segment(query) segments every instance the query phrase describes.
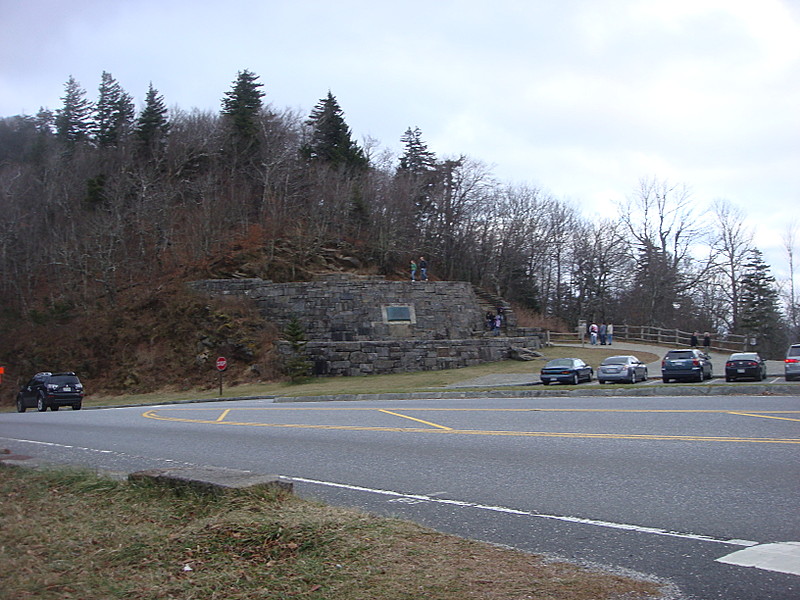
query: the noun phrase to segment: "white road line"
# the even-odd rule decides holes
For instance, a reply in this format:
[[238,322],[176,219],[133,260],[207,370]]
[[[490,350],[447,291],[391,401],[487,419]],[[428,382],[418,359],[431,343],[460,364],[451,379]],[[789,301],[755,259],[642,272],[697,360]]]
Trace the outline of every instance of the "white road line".
[[746,547],[757,546],[760,542],[738,539],[725,539],[696,534],[671,531],[660,528],[643,526],[561,515],[553,515],[522,510],[499,506],[486,505],[470,502],[433,497],[429,495],[408,494],[387,490],[369,488],[361,486],[316,480],[299,477],[287,477],[293,481],[375,494],[392,497],[394,502],[409,503],[420,503],[427,502],[489,511],[501,513],[533,517],[621,530],[700,541]]
[[390,502],[414,504],[427,502],[489,511],[508,514],[533,517],[661,536],[673,537],[695,541],[716,543],[734,546],[740,546],[745,548],[719,558],[716,562],[739,566],[752,567],[764,570],[795,575],[800,575],[800,542],[789,542],[762,544],[750,540],[717,538],[710,536],[664,530],[666,529],[560,515],[552,515],[503,507],[435,497],[431,495],[408,494],[387,490],[295,477],[289,477],[292,481],[376,494],[391,497]]
[[796,575],[800,575],[800,542],[784,542],[780,543],[763,544],[737,551],[718,559],[717,562],[733,565],[758,568],[764,570]]

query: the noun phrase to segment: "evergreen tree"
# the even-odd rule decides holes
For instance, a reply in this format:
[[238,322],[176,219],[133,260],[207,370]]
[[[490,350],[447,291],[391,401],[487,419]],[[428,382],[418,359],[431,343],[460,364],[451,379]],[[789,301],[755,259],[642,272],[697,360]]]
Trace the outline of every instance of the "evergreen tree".
[[306,159],[330,164],[336,167],[340,167],[350,172],[367,168],[368,162],[363,151],[351,137],[351,132],[344,119],[344,114],[335,97],[329,91],[327,97],[320,100],[311,113],[307,123],[311,128],[310,140],[302,146],[301,153]]
[[144,108],[140,113],[136,125],[135,132],[136,136],[148,153],[152,153],[161,148],[165,141],[170,128],[167,116],[167,109],[163,98],[153,86],[151,81],[146,95]]
[[422,133],[418,127],[413,130],[409,127],[401,138],[405,146],[404,154],[400,158],[397,176],[404,179],[404,183],[409,197],[414,203],[415,221],[423,222],[430,218],[433,202],[432,195],[441,179],[434,153],[430,151],[421,138]]
[[744,274],[741,281],[741,301],[739,329],[746,335],[755,338],[759,348],[767,355],[773,355],[785,346],[785,331],[779,307],[779,296],[775,284],[775,278],[769,273],[770,267],[763,260],[762,253],[756,249],[751,249],[748,256],[748,260],[744,267]]
[[399,171],[403,173],[408,173],[417,176],[425,174],[434,170],[436,165],[435,154],[428,149],[427,145],[421,139],[422,133],[418,126],[413,130],[409,127],[401,138],[401,142],[405,144],[405,150],[403,155],[400,159]]
[[93,105],[86,97],[86,92],[71,75],[65,86],[65,94],[62,98],[63,103],[62,108],[57,110],[55,120],[56,134],[59,140],[71,147],[78,143],[89,139],[92,129],[92,121]]
[[239,72],[231,90],[226,93],[222,101],[222,109],[221,114],[227,119],[236,142],[237,149],[242,152],[255,149],[258,145],[258,119],[262,106],[262,99],[265,94],[260,88],[264,85],[258,81],[258,76],[247,70]]
[[95,111],[95,136],[98,143],[102,146],[115,146],[129,133],[134,119],[135,111],[132,97],[124,91],[118,81],[116,81],[110,73],[103,71],[99,91],[99,96]]
[[308,377],[311,369],[311,362],[306,353],[307,340],[305,330],[299,320],[294,316],[285,327],[283,338],[289,343],[291,351],[285,360],[284,365],[285,372],[290,378],[293,383],[297,383]]

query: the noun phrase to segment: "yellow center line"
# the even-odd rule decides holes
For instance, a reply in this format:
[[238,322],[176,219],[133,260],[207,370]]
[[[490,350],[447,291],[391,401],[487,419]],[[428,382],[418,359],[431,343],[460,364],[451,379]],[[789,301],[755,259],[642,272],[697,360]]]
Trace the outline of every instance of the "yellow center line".
[[743,416],[762,418],[769,419],[785,420],[789,421],[800,422],[800,419],[796,419],[785,417],[780,417],[772,416],[764,414],[754,414],[741,412],[737,412],[729,411],[729,414]]
[[231,410],[230,408],[226,409],[225,409],[217,419],[217,422],[221,422],[224,420]]
[[437,428],[444,430],[452,430],[452,428],[441,425],[420,419],[415,418],[405,415],[387,410],[383,409],[380,409],[379,412],[385,413],[428,425]]
[[[500,431],[496,430],[459,430],[421,421],[436,428],[413,428],[345,425],[341,426],[324,425],[264,423],[224,421],[169,417],[159,414],[155,409],[143,413],[143,417],[157,420],[203,424],[216,424],[234,426],[267,427],[299,429],[326,430],[413,433],[518,437],[631,440],[650,441],[675,441],[791,444],[800,444],[800,438],[754,438],[690,435],[628,434],[573,432]],[[406,417],[398,413],[396,416]]]

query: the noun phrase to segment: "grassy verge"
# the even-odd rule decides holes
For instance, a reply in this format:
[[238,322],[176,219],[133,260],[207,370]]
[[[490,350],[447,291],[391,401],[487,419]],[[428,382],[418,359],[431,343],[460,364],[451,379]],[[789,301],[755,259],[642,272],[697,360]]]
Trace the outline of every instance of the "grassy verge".
[[[595,347],[580,348],[552,347],[542,350],[543,358],[533,361],[523,361],[507,360],[458,369],[437,371],[422,371],[409,373],[350,377],[315,378],[299,384],[291,384],[286,382],[253,384],[222,388],[225,397],[239,397],[265,395],[288,396],[302,396],[352,394],[405,393],[436,390],[451,384],[464,382],[481,376],[495,374],[517,374],[524,373],[537,374],[545,362],[554,358],[573,357],[581,358],[596,369],[605,357],[620,353],[611,348]],[[170,402],[192,399],[208,399],[219,397],[218,387],[204,390],[180,391],[165,391],[148,394],[117,396],[89,395],[84,402],[86,406],[105,406],[125,404]],[[639,358],[645,362],[657,360],[657,356],[646,353],[638,353]]]
[[529,554],[446,535],[410,523],[312,503],[288,494],[260,491],[215,496],[169,490],[152,484],[115,481],[82,471],[64,469],[36,471],[0,465],[0,599],[158,600],[171,598],[213,600],[323,598],[327,600],[410,600],[521,599],[598,600],[620,598],[631,600],[655,597],[660,589],[656,584],[546,561]]

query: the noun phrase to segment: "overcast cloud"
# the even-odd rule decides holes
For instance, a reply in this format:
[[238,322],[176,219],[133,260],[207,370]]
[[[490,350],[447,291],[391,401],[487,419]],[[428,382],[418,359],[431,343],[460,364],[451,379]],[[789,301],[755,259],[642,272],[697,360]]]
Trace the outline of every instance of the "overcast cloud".
[[613,202],[632,194],[642,176],[687,185],[701,207],[723,197],[748,212],[759,243],[778,276],[785,268],[780,239],[792,219],[800,223],[800,4],[793,0],[498,0],[491,3],[468,0],[361,1],[273,0],[0,0],[0,116],[36,113],[41,106],[58,109],[67,77],[74,75],[94,100],[102,71],[109,71],[140,104],[151,80],[170,106],[216,111],[238,72],[247,68],[260,76],[268,102],[278,109],[293,108],[305,116],[328,89],[337,97],[356,138],[372,137],[397,152],[405,129],[419,125],[430,148],[441,157],[465,154],[492,167],[502,181],[533,184],[580,206],[587,217],[615,215]]

